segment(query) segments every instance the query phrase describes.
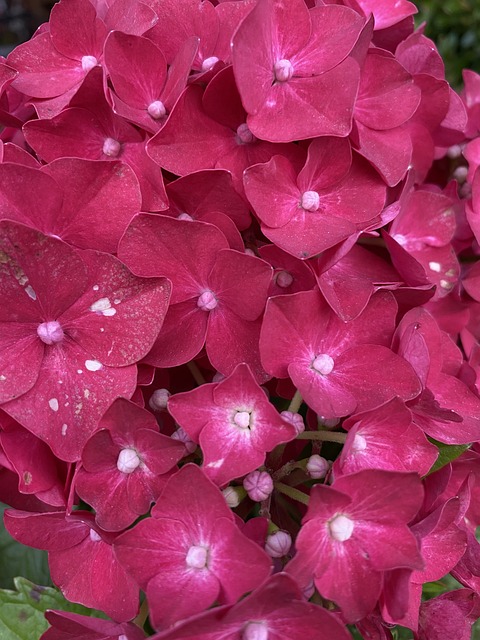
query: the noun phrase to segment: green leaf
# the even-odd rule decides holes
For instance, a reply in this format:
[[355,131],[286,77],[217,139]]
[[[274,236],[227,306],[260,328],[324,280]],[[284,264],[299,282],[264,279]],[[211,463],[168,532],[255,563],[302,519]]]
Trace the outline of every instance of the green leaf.
[[48,625],[43,613],[48,609],[53,609],[73,612],[85,615],[94,615],[104,617],[104,614],[67,601],[57,588],[39,586],[22,577],[18,577],[14,579],[15,590],[0,589],[0,640],[38,640]]
[[436,446],[439,451],[439,455],[435,463],[430,470],[427,475],[437,471],[449,463],[456,459],[465,451],[470,447],[470,444],[456,445],[448,445],[437,441],[432,438],[428,438],[430,442]]
[[6,530],[3,524],[3,512],[8,507],[0,504],[0,588],[11,589],[14,584],[14,577],[23,575],[37,584],[48,585],[52,584],[49,572],[48,560],[48,556],[46,551],[30,548],[14,540]]

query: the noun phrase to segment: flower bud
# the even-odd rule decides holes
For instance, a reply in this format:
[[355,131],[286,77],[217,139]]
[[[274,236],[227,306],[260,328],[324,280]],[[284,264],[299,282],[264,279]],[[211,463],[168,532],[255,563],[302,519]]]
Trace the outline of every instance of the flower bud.
[[329,462],[324,458],[319,455],[315,454],[309,458],[306,467],[306,469],[310,476],[315,479],[324,479],[330,467]]
[[185,445],[186,451],[187,454],[191,454],[195,451],[197,447],[196,443],[194,443],[183,429],[182,427],[178,427],[176,431],[171,435],[172,438],[181,442]]
[[168,400],[171,394],[167,389],[162,388],[155,390],[149,400],[149,407],[154,411],[164,411],[167,407]]
[[291,535],[287,531],[279,530],[267,536],[265,547],[265,550],[270,557],[275,558],[280,558],[286,555],[290,550],[292,543]]
[[257,502],[260,502],[267,499],[273,490],[273,482],[272,478],[268,472],[256,470],[250,473],[244,478],[243,485],[248,494],[251,499]]
[[245,496],[245,491],[243,487],[239,487],[227,486],[222,492],[228,506],[233,509],[237,507]]
[[304,422],[302,417],[299,413],[295,413],[288,411],[282,411],[280,415],[285,421],[289,423],[295,428],[297,435],[305,430]]

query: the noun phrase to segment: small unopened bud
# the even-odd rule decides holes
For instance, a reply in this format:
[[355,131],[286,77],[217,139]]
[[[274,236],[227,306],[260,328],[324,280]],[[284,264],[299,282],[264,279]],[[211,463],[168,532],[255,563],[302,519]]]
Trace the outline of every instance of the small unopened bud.
[[289,59],[282,59],[277,61],[274,65],[274,76],[276,81],[281,82],[285,82],[291,79],[293,75],[293,66]]
[[105,139],[103,146],[103,153],[109,157],[116,157],[119,155],[121,148],[120,142],[110,137]]
[[306,467],[306,469],[310,476],[315,479],[324,479],[330,467],[329,462],[324,458],[319,455],[315,454],[309,458]]
[[283,419],[291,424],[295,429],[297,435],[303,432],[305,428],[304,422],[302,417],[299,413],[295,413],[288,411],[282,411],[280,415]]
[[270,557],[275,558],[280,558],[285,556],[290,550],[292,543],[291,535],[287,531],[279,530],[267,536],[265,547],[265,550]]
[[267,499],[273,491],[274,487],[272,477],[265,471],[256,470],[248,474],[243,481],[243,485],[249,496],[253,501],[260,502]]
[[282,270],[277,273],[276,278],[276,284],[282,288],[286,288],[290,286],[292,283],[294,278],[293,277],[289,272]]
[[340,423],[340,419],[338,418],[325,418],[325,417],[318,414],[317,415],[317,419],[318,423],[322,425],[325,429],[329,430],[333,429]]
[[62,341],[64,337],[64,333],[62,327],[58,321],[50,321],[39,324],[37,328],[37,335],[45,344],[50,345],[58,343]]
[[187,454],[191,454],[195,451],[197,447],[196,443],[194,443],[183,429],[182,427],[178,427],[176,431],[171,435],[171,439],[172,438],[183,443],[186,449]]
[[243,123],[238,126],[236,134],[237,134],[237,139],[236,137],[237,144],[249,144],[255,142],[257,139],[251,131],[246,123]]
[[460,157],[462,154],[462,148],[460,145],[456,144],[448,148],[447,152],[447,156],[452,159],[456,159]]
[[331,536],[334,540],[342,542],[348,540],[352,536],[354,528],[354,522],[348,517],[342,514],[337,514],[328,524],[329,531]]
[[171,394],[167,389],[162,388],[155,390],[149,400],[149,404],[150,408],[154,411],[164,411],[167,407],[168,400]]
[[237,507],[245,496],[246,493],[244,488],[239,486],[235,487],[231,486],[227,486],[222,492],[228,506],[233,509]]
[[158,120],[166,115],[166,110],[165,106],[162,102],[157,100],[151,103],[147,108],[148,113],[153,119]]
[[458,166],[453,173],[453,177],[460,183],[464,183],[466,179],[468,174],[468,170],[467,167],[463,166]]
[[242,633],[241,640],[268,640],[268,628],[266,622],[248,622],[244,628]]
[[225,379],[226,376],[223,374],[217,371],[214,375],[212,379],[212,382],[216,383],[220,382]]
[[315,586],[313,581],[311,581],[303,590],[304,597],[308,600],[312,597],[315,591]]
[[195,545],[190,547],[187,553],[186,560],[187,566],[191,568],[202,569],[206,567],[208,558],[208,550],[204,547]]
[[202,65],[202,72],[210,71],[215,65],[219,60],[216,56],[212,56],[203,60]]

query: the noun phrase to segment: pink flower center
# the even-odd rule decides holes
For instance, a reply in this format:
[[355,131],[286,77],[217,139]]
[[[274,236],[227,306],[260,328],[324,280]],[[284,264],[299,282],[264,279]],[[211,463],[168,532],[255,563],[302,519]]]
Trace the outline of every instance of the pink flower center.
[[276,82],[287,82],[292,78],[294,69],[292,63],[286,59],[282,59],[277,61],[274,65],[274,74]]
[[250,427],[250,420],[251,416],[249,412],[245,411],[237,411],[233,418],[235,425],[242,429],[246,429]]
[[204,547],[194,545],[189,548],[186,558],[186,563],[188,567],[198,569],[202,569],[206,567],[208,558],[208,549]]
[[94,542],[98,542],[101,540],[101,536],[93,529],[90,529],[90,533],[89,534],[90,540]]
[[334,360],[329,355],[325,354],[321,354],[316,356],[312,363],[312,367],[314,370],[322,375],[326,375],[330,374],[334,367]]
[[121,472],[126,474],[130,474],[134,472],[138,467],[142,463],[137,453],[134,449],[130,448],[125,448],[120,451],[117,461],[117,469]]
[[171,394],[167,389],[162,388],[155,390],[149,400],[149,405],[152,410],[157,411],[161,411],[166,409],[167,407],[168,400]]
[[58,343],[62,341],[64,337],[64,333],[62,327],[58,321],[50,321],[39,324],[37,328],[37,335],[45,344],[50,345]]
[[216,308],[218,304],[217,299],[212,291],[208,290],[202,293],[199,297],[197,302],[197,306],[201,309],[205,311],[210,311]]
[[277,273],[276,280],[277,285],[281,287],[281,288],[285,288],[289,287],[292,283],[294,279],[292,275],[288,272],[283,270]]
[[193,219],[193,217],[187,213],[185,212],[181,212],[177,217],[177,219],[181,220],[192,221]]
[[257,139],[251,131],[246,123],[243,123],[238,126],[236,133],[237,134],[236,138],[237,144],[247,144],[255,142]]
[[300,206],[305,210],[311,212],[318,211],[320,203],[320,199],[319,194],[315,191],[305,191],[302,196]]
[[249,622],[244,628],[242,633],[241,640],[268,640],[268,628],[265,622]]
[[83,71],[86,73],[96,66],[97,66],[98,62],[97,58],[93,56],[88,55],[84,55],[86,56],[83,56],[81,62]]
[[154,101],[148,106],[147,111],[148,113],[153,119],[158,120],[166,115],[166,109],[162,101]]
[[328,522],[328,527],[330,535],[334,540],[342,542],[348,540],[352,535],[354,528],[354,523],[351,519],[344,515],[338,513],[333,519]]
[[110,157],[116,157],[119,155],[121,148],[120,142],[112,138],[106,138],[103,145],[103,150],[102,148],[104,154]]
[[353,453],[359,453],[365,451],[367,447],[367,442],[365,438],[361,435],[357,433],[354,438],[353,444],[352,445],[352,449],[351,449]]
[[202,72],[206,72],[211,70],[219,60],[216,56],[212,56],[207,58],[202,62]]

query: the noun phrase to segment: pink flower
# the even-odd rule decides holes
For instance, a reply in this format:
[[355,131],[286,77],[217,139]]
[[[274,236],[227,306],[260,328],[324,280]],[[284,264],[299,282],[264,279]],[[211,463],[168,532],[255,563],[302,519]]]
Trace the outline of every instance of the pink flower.
[[136,387],[136,363],[148,352],[160,329],[168,305],[170,286],[165,279],[144,280],[133,276],[121,262],[113,256],[89,250],[77,250],[60,241],[13,222],[3,221],[0,225],[0,287],[4,303],[0,316],[0,350],[2,354],[0,400],[5,411],[49,445],[57,456],[68,461],[78,460],[86,440],[97,427],[98,420],[117,396],[131,397]]
[[186,465],[170,479],[152,512],[153,517],[143,520],[132,529],[119,537],[115,545],[116,554],[121,563],[147,593],[152,623],[156,628],[164,627],[209,608],[215,601],[231,604],[246,592],[260,585],[270,572],[270,561],[264,551],[240,532],[220,490],[207,479],[196,465]]
[[418,475],[374,470],[366,470],[338,479],[332,487],[317,485],[311,490],[309,506],[296,542],[297,554],[287,566],[287,571],[305,585],[312,576],[320,594],[341,607],[343,617],[350,622],[357,621],[372,611],[380,595],[383,580],[382,573],[396,568],[423,569],[423,561],[415,538],[407,525],[420,509],[423,497],[422,486]]

